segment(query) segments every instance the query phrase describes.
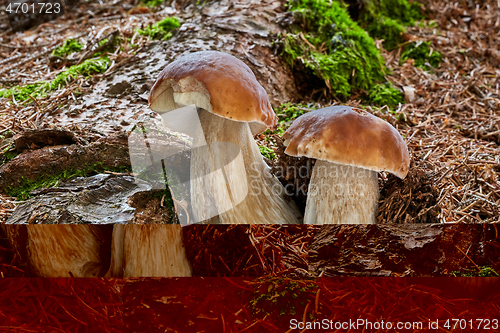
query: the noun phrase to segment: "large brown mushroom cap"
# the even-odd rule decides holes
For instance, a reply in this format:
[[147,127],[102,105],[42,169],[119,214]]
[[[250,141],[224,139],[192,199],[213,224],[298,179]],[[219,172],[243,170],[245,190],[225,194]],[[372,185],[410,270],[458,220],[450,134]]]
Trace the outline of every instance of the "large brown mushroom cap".
[[152,88],[149,98],[150,107],[155,111],[171,111],[164,108],[165,100],[171,100],[174,93],[197,93],[208,97],[209,105],[198,105],[217,115],[237,121],[256,122],[267,127],[275,127],[277,123],[277,118],[270,104],[267,94],[250,69],[245,63],[235,57],[225,53],[213,51],[203,51],[182,56],[165,67]]
[[400,178],[404,178],[408,172],[410,160],[407,147],[398,131],[387,122],[368,113],[361,115],[346,106],[333,106],[310,112],[298,118],[285,133],[283,137],[288,144],[285,153],[292,156],[304,156],[346,165],[356,166],[375,171],[389,171]]

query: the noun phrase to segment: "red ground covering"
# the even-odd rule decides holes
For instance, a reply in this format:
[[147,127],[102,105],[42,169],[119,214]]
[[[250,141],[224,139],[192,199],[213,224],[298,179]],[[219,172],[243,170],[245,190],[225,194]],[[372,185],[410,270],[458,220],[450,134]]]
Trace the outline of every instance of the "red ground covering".
[[[421,330],[416,326],[411,329],[393,331],[408,332],[452,331],[457,332],[494,332],[500,330],[500,279],[496,278],[321,278],[314,280],[276,277],[270,278],[213,278],[184,278],[78,279],[10,278],[0,279],[0,332],[183,332],[215,332],[302,332],[301,325],[322,323],[323,332],[335,332],[335,326],[364,320],[363,325],[339,331],[350,332],[383,332],[392,331],[383,328],[377,329],[376,325],[390,324],[423,325]],[[439,329],[429,329],[429,323],[439,323]],[[370,322],[374,330],[368,327],[366,321]]]
[[[234,278],[182,278],[178,279],[137,279],[124,285],[124,318],[126,327],[132,332],[300,332],[299,322],[327,321],[329,325],[363,319],[372,323],[385,323],[415,325],[422,323],[423,327],[402,331],[439,331],[429,328],[429,321],[439,324],[440,331],[450,331],[455,324],[455,332],[484,331],[489,324],[491,332],[497,323],[490,320],[500,320],[500,280],[480,280],[476,286],[466,286],[463,279],[441,278],[400,279],[396,278],[323,278],[315,280],[297,280],[286,278],[256,279]],[[358,327],[351,332],[361,332],[364,327]],[[332,329],[321,330],[327,332],[335,331],[334,325]],[[488,282],[487,293],[483,282]],[[389,331],[384,329],[367,331]],[[462,320],[454,323],[453,318]],[[476,319],[489,319],[481,322]]]
[[93,333],[98,332],[114,333],[123,332],[121,289],[121,281],[114,279],[71,279],[59,278],[55,279],[35,278],[5,278],[0,280],[0,332],[66,332],[70,333],[85,332]]

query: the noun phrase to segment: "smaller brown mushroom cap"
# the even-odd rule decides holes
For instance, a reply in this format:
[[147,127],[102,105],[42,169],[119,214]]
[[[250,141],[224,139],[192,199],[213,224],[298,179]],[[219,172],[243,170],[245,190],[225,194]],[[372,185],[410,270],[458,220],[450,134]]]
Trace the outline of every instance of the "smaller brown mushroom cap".
[[[228,119],[253,123],[252,132],[259,132],[268,127],[274,128],[277,124],[277,118],[270,104],[267,94],[249,67],[242,61],[235,57],[225,53],[213,51],[203,51],[189,54],[178,58],[163,69],[151,90],[149,101],[151,109],[160,112],[166,112],[177,108],[179,104],[189,105],[193,104],[215,114]],[[182,95],[175,96],[175,92]]]
[[285,153],[292,156],[304,156],[346,165],[356,166],[375,171],[386,171],[392,173],[402,179],[406,177],[409,167],[410,159],[407,147],[402,137],[396,129],[385,121],[368,113],[362,115],[354,111],[352,107],[342,106],[334,106],[313,111],[302,116],[295,121],[285,133],[283,137],[287,146]]

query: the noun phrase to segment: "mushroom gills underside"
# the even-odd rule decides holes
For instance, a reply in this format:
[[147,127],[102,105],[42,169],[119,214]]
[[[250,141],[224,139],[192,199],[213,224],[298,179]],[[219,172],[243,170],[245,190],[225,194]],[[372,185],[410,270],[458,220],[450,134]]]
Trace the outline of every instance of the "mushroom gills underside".
[[161,91],[151,104],[150,108],[155,111],[161,113],[168,112],[187,105],[195,105],[207,110],[212,111],[212,106],[210,102],[210,97],[208,92],[198,91],[176,92],[175,89],[180,89],[179,86],[170,80],[168,80],[161,84],[166,87],[164,88],[160,87]]
[[365,169],[359,167],[334,163],[322,160],[317,160],[312,173],[309,187],[304,220],[304,224],[374,224],[376,220],[376,212],[378,204],[379,194],[378,177],[376,171]]
[[[229,120],[202,109],[199,114],[203,133],[196,135],[194,139],[194,147],[207,146],[207,150],[195,150],[191,157],[191,189],[193,213],[197,222],[207,220],[218,215],[220,224],[299,224],[300,213],[292,200],[287,201],[284,188],[278,180],[270,173],[270,169],[265,162],[253,137],[248,123]],[[237,149],[228,154],[228,149]]]

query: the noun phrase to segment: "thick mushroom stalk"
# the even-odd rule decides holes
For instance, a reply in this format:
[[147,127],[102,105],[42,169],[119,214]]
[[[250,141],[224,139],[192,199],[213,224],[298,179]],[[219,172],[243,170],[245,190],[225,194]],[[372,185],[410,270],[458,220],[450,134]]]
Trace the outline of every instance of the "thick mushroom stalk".
[[135,224],[125,225],[118,224],[114,226],[113,233],[112,255],[111,264],[107,276],[118,277],[190,277],[192,274],[192,269],[186,257],[182,242],[182,233],[181,226],[172,224],[139,225]]
[[[248,123],[230,120],[201,109],[199,114],[204,134],[196,136],[194,140],[194,146],[205,144],[211,148],[205,153],[193,153],[191,159],[191,192],[193,213],[197,221],[205,221],[216,215],[219,219],[219,223],[226,224],[289,224],[298,223],[298,212],[291,202],[287,202],[284,188],[278,180],[270,173],[270,169],[264,161],[252,134]],[[224,143],[232,143],[239,152],[236,158],[232,162],[228,156],[228,146]],[[210,174],[216,177],[205,177]]]
[[388,123],[368,113],[357,113],[352,108],[344,106],[335,106],[314,111],[297,118],[284,135],[286,148],[285,153],[292,156],[304,156],[317,159],[310,181],[304,219],[305,224],[372,224],[376,222],[376,212],[379,198],[378,171],[388,171],[401,178],[405,177],[408,171],[410,161],[407,147],[398,131]]
[[[152,89],[149,100],[151,109],[160,113],[166,113],[162,117],[167,126],[176,131],[188,131],[193,138],[193,149],[191,155],[191,206],[195,222],[207,221],[228,224],[298,224],[300,214],[292,200],[286,200],[285,191],[281,184],[270,172],[261,155],[252,135],[276,125],[277,119],[271,107],[266,93],[249,68],[243,62],[232,56],[218,52],[208,51],[194,53],[180,58],[168,65],[162,72]],[[193,127],[186,130],[185,124],[180,124],[178,115],[174,116],[177,129],[169,123],[170,112],[187,105],[195,105],[198,109],[198,120],[188,122]]]
[[65,224],[61,225],[45,224],[35,225],[3,225],[2,227],[16,252],[20,254],[21,258],[28,263],[29,269],[34,276],[47,277],[94,277],[103,276],[109,266],[110,255],[109,253],[111,230],[110,226],[98,225],[85,225]]
[[347,222],[350,224],[374,224],[379,194],[379,189],[377,172],[353,166],[339,164],[326,161],[318,160],[315,164],[311,177],[306,206],[304,221],[305,224],[317,224],[321,221],[327,221],[332,224],[341,224]]

